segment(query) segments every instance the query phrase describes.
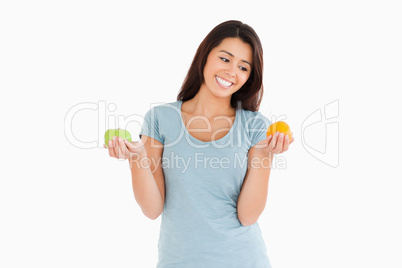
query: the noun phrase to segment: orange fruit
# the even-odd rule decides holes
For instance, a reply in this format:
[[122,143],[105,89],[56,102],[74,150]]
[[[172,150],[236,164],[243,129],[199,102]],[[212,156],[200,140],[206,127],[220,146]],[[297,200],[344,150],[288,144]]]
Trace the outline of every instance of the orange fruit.
[[267,131],[267,137],[271,135],[273,136],[277,131],[284,133],[285,136],[288,135],[290,141],[292,138],[292,133],[289,126],[286,122],[282,121],[278,121],[270,125]]

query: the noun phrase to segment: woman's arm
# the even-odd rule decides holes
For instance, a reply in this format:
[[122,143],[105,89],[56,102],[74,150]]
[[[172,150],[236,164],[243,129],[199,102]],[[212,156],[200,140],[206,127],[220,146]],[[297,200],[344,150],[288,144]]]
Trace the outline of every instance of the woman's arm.
[[134,196],[144,215],[151,219],[156,219],[162,212],[164,207],[165,191],[164,175],[163,174],[161,162],[162,158],[163,146],[160,142],[150,137],[143,135],[140,142],[135,143],[131,143],[127,141],[123,141],[121,138],[115,139],[109,147],[118,147],[119,149],[115,148],[111,155],[112,157],[128,159],[132,177],[132,185]]
[[151,219],[156,219],[162,212],[164,207],[165,191],[165,186],[161,160],[162,160],[163,146],[159,141],[147,136],[141,136],[145,147],[145,152],[141,154],[129,158],[130,167],[132,176],[132,185],[135,198],[137,202],[146,216]]
[[287,150],[290,143],[292,143],[294,139],[289,142],[288,136],[285,140],[284,135],[275,134],[273,138],[271,136],[257,144],[249,150],[248,159],[248,168],[238,200],[237,207],[238,218],[243,226],[250,226],[257,222],[265,207],[267,199],[269,178],[273,159],[275,153],[281,153]]
[[243,184],[238,200],[237,207],[238,218],[243,226],[249,226],[255,223],[265,208],[268,192],[268,186],[271,168],[272,157],[269,157],[257,154],[254,147],[249,150],[248,161],[248,169]]

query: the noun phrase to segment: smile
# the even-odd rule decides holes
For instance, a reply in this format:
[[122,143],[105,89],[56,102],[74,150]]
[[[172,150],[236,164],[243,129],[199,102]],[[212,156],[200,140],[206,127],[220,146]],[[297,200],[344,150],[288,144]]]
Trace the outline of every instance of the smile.
[[233,83],[222,78],[217,76],[215,76],[216,80],[218,84],[219,85],[224,88],[226,89],[233,85]]

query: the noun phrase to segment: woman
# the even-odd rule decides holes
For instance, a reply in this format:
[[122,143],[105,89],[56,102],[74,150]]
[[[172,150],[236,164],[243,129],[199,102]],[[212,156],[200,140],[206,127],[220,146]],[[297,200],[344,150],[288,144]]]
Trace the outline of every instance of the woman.
[[271,267],[259,226],[257,220],[264,209],[266,203],[271,165],[274,154],[285,152],[293,141],[283,134],[266,137],[266,132],[270,122],[258,110],[263,91],[262,75],[263,71],[263,59],[261,43],[255,31],[249,26],[238,21],[227,21],[214,28],[200,44],[176,102],[154,107],[146,114],[140,135],[141,141],[132,143],[115,138],[108,145],[110,157],[129,159],[132,176],[133,191],[137,202],[146,216],[154,220],[162,214],[161,228],[159,242],[159,258],[157,267],[162,268],[172,267],[177,268],[218,267],[265,268]]

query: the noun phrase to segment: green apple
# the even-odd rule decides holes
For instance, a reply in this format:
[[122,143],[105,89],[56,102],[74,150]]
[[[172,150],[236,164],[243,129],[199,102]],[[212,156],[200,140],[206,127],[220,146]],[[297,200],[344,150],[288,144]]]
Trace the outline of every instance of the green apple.
[[110,140],[112,140],[114,136],[123,138],[123,140],[128,140],[130,143],[132,140],[131,135],[127,130],[121,129],[110,129],[106,131],[104,139],[105,139],[105,145],[108,146],[109,139]]

